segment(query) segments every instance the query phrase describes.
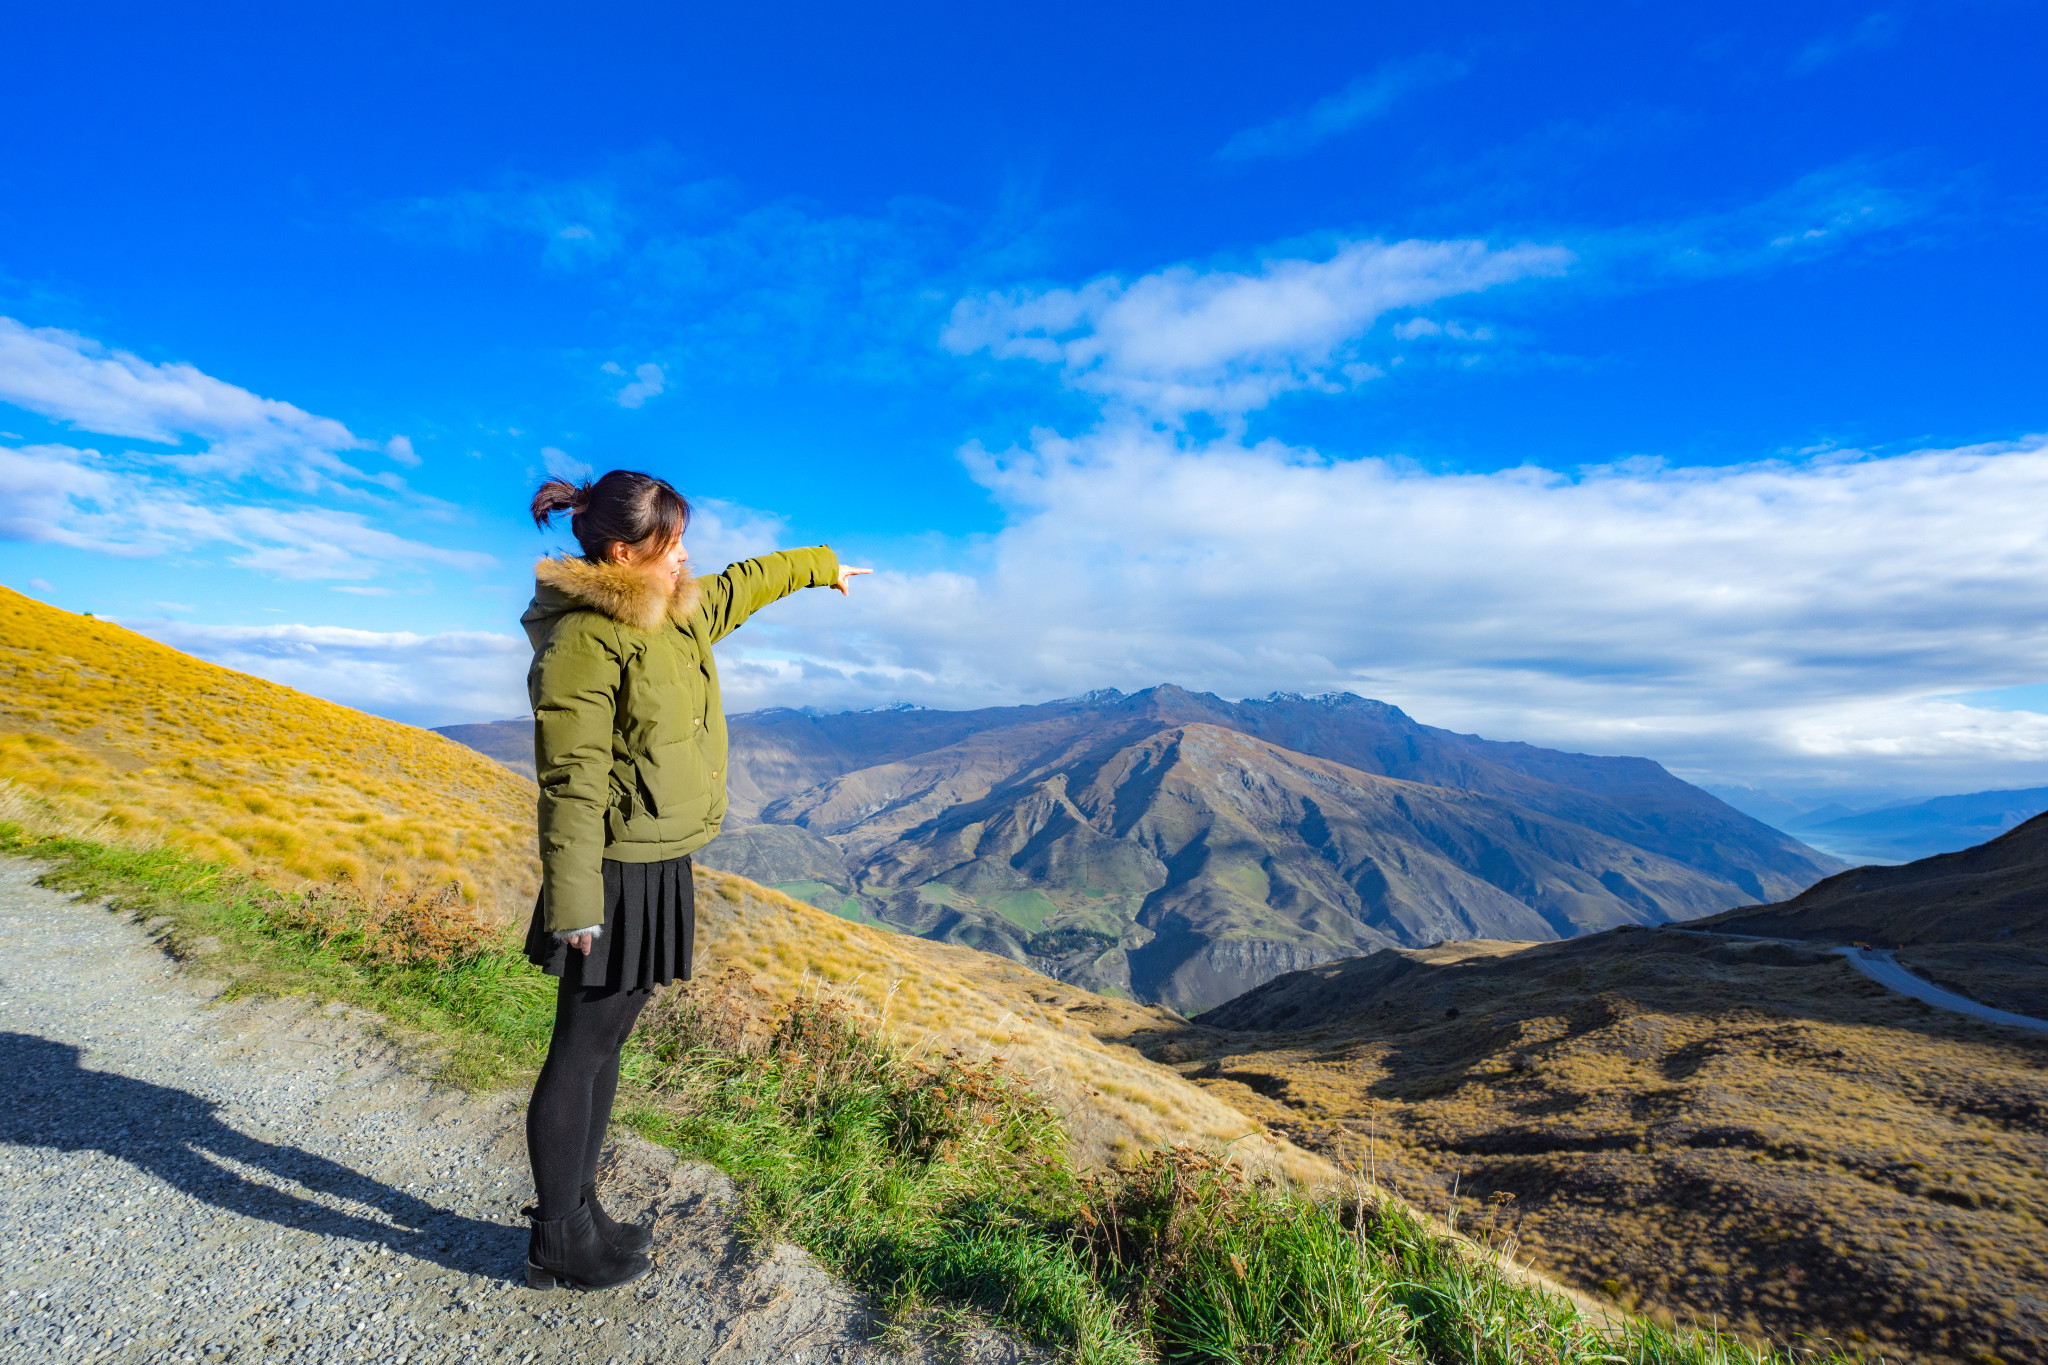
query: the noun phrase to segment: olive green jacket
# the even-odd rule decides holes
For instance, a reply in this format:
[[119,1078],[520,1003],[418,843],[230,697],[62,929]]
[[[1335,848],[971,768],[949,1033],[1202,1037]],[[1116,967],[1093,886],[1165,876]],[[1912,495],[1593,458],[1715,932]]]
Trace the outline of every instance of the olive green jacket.
[[595,926],[603,922],[602,861],[657,862],[690,854],[716,837],[726,810],[727,734],[712,646],[764,606],[800,588],[836,584],[839,564],[829,546],[775,553],[735,564],[711,579],[684,577],[666,597],[655,579],[623,567],[567,557],[539,561],[535,597],[522,618],[535,652],[527,683],[534,716],[543,925],[552,932]]

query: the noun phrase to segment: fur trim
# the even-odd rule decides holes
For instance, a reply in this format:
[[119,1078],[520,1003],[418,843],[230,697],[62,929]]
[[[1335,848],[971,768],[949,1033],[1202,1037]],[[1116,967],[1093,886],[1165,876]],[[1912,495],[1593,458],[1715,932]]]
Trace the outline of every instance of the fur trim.
[[620,622],[650,631],[660,626],[665,616],[680,624],[688,619],[701,600],[702,587],[686,569],[672,593],[664,597],[656,579],[620,564],[595,564],[578,557],[543,558],[534,566],[537,581]]

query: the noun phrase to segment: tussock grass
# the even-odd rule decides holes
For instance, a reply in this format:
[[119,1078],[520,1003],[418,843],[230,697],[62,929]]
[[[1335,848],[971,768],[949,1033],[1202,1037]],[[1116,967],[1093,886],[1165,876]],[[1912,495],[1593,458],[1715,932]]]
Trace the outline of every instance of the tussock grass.
[[2048,1042],[1924,1007],[1861,977],[1827,951],[1649,931],[1533,946],[1468,943],[1385,955],[1276,982],[1251,1016],[1226,1012],[1140,1045],[1303,1145],[1366,1165],[1399,1194],[1432,1211],[1497,1201],[1526,1261],[1632,1314],[1668,1321],[1709,1320],[1754,1339],[1808,1332],[1915,1365],[1982,1365],[2043,1359],[2048,1307]]
[[[741,1185],[753,1231],[802,1244],[908,1323],[972,1314],[1044,1343],[1078,1365],[1123,1365],[1149,1361],[1439,1365],[1624,1362],[1628,1365],[1775,1365],[1784,1359],[1711,1335],[1591,1320],[1561,1295],[1502,1276],[1483,1250],[1434,1230],[1364,1188],[1317,1194],[1186,1147],[1153,1152],[1115,1171],[1078,1164],[1060,1114],[1001,1057],[902,1043],[858,994],[820,984],[778,993],[738,969],[666,994],[650,1010],[629,1054],[627,1118],[655,1139],[723,1166]],[[450,1078],[477,1085],[523,1078],[546,1046],[554,984],[523,961],[507,929],[469,915],[452,899],[276,890],[232,866],[166,847],[122,847],[0,819],[0,851],[50,860],[49,883],[111,900],[163,931],[174,951],[233,981],[232,991],[298,994],[374,1007],[403,1035],[439,1046]]]
[[500,765],[440,735],[369,715],[194,658],[110,622],[73,614],[0,587],[0,777],[39,801],[52,818],[118,843],[164,843],[279,886],[339,882],[375,893],[390,883],[406,890],[458,885],[465,902],[493,920],[508,920],[530,903],[538,878],[532,847],[534,785]]

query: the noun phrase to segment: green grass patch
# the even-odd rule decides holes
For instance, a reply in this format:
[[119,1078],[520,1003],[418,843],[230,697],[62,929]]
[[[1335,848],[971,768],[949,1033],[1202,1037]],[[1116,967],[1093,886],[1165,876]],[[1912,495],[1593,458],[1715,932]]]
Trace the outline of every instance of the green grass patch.
[[1042,892],[1035,889],[1024,889],[980,897],[980,903],[1028,933],[1037,933],[1043,929],[1046,919],[1058,913],[1061,907]]
[[[1758,1352],[1722,1335],[1593,1322],[1562,1297],[1504,1276],[1472,1246],[1426,1227],[1402,1206],[1364,1195],[1322,1196],[1247,1178],[1213,1155],[1175,1148],[1111,1173],[1076,1169],[1059,1116],[998,1060],[905,1052],[860,1010],[826,993],[777,1004],[741,972],[666,992],[649,1007],[626,1055],[621,1118],[648,1137],[721,1166],[739,1183],[753,1233],[797,1242],[907,1322],[975,1316],[1046,1344],[1077,1365],[1522,1365],[1791,1365],[1792,1357]],[[451,1078],[473,1085],[512,1083],[540,1060],[551,1024],[554,983],[527,964],[508,935],[471,932],[448,899],[352,900],[337,893],[281,894],[227,868],[165,850],[130,851],[0,824],[0,851],[50,861],[45,884],[102,898],[146,921],[240,994],[267,993],[343,1001],[379,1011],[401,1036],[430,1043]],[[1801,1352],[1801,1361],[1843,1361],[1845,1356]]]
[[801,882],[772,884],[772,888],[800,901],[857,923],[869,922],[858,898],[837,887],[818,881],[799,881]]

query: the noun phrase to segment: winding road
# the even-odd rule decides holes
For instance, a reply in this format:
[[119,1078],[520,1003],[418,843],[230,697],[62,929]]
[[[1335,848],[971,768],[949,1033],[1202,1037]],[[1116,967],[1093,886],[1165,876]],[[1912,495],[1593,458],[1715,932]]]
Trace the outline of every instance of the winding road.
[[1679,924],[1665,924],[1660,928],[1703,937],[1781,944],[1809,949],[1825,948],[1847,959],[1858,971],[1887,988],[1937,1008],[1973,1017],[1990,1023],[2048,1033],[2048,1020],[1996,1009],[1963,995],[1940,987],[1915,974],[1896,961],[1893,951],[1855,946],[1833,946],[1806,940],[1685,928]]
[[1865,975],[1891,989],[1935,1007],[1974,1017],[1991,1023],[2048,1033],[2048,1020],[1995,1009],[1961,994],[1944,989],[1915,974],[1897,962],[1892,951],[1849,946],[1833,949]]

